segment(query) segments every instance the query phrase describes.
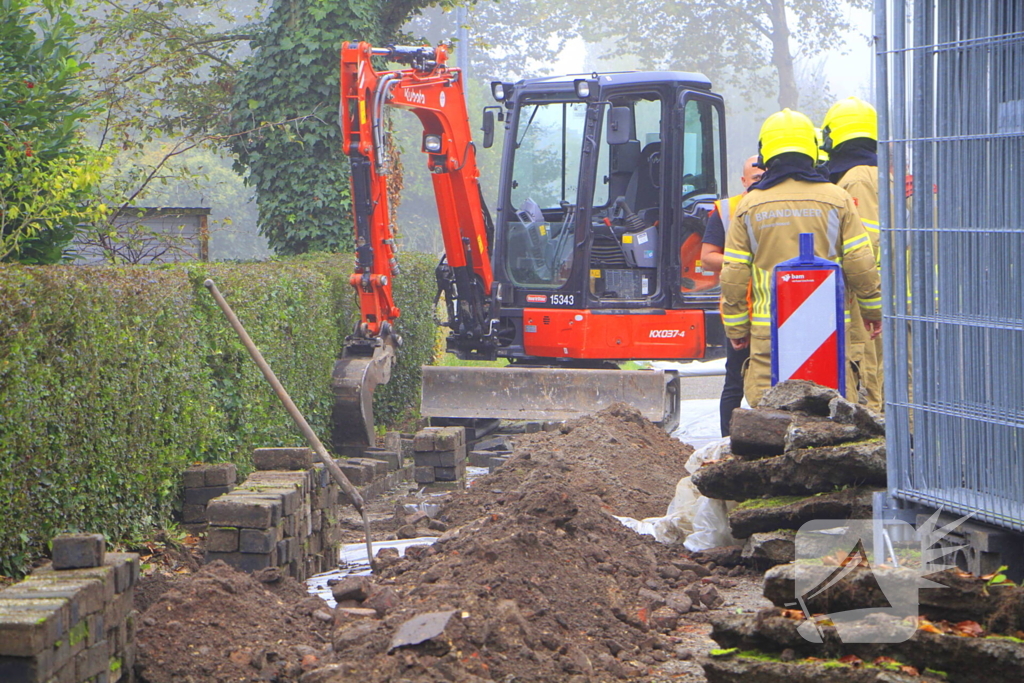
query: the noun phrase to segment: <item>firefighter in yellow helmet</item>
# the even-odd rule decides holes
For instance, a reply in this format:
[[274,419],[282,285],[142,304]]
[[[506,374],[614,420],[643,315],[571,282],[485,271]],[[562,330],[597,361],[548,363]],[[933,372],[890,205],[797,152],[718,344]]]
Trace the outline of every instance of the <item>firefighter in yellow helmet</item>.
[[[851,194],[871,241],[876,257],[876,263],[880,263],[877,149],[877,113],[871,105],[855,97],[849,97],[834,104],[825,115],[822,126],[822,149],[831,156],[828,167],[830,181]],[[851,307],[851,342],[848,353],[854,366],[856,380],[863,391],[869,408],[881,412],[884,406],[883,395],[882,352],[880,335],[871,336],[861,323],[857,307]]]
[[[799,256],[799,233],[814,233],[815,255],[841,263],[847,286],[855,295],[867,325],[873,330],[880,329],[880,281],[869,239],[850,194],[829,182],[815,167],[818,149],[814,126],[804,114],[785,109],[766,119],[760,131],[760,153],[766,172],[739,203],[727,231],[721,282],[723,302],[722,309],[726,332],[734,348],[750,347],[750,357],[744,376],[744,394],[751,406],[756,406],[771,383],[770,276],[775,264]],[[752,283],[752,311],[747,308],[747,283]],[[855,388],[848,380],[848,394],[852,396]]]

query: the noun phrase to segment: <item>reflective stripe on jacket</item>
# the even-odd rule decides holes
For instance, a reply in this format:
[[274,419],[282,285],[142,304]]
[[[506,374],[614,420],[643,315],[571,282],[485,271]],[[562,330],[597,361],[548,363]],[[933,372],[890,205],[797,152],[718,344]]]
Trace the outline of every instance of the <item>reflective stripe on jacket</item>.
[[737,206],[745,195],[745,193],[736,195],[730,197],[724,201],[721,199],[715,201],[714,205],[720,216],[722,221],[723,229],[727,232],[730,225],[731,217],[735,214]]
[[[728,338],[741,338],[752,332],[760,337],[770,334],[771,293],[770,278],[774,265],[799,255],[799,233],[814,233],[816,255],[841,264],[848,289],[857,297],[864,319],[880,320],[880,280],[870,239],[861,221],[852,197],[846,191],[828,183],[813,183],[790,178],[766,190],[752,190],[743,199],[733,214],[731,225],[727,230],[721,279],[723,320]],[[748,283],[752,283],[753,306],[748,315],[746,298]]]

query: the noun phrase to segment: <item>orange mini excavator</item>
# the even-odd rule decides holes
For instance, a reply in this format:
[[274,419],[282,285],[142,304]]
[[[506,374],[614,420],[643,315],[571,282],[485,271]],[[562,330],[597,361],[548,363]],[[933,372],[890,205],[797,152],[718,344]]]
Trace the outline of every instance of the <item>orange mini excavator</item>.
[[[499,104],[484,108],[482,147],[492,147],[496,120],[504,124],[504,141],[494,219],[484,203],[460,70],[448,67],[446,47],[373,47],[366,43],[345,43],[341,51],[341,95],[339,120],[350,165],[355,218],[356,268],[350,282],[358,293],[362,314],[334,370],[336,447],[373,445],[372,393],[376,385],[387,381],[400,343],[391,282],[399,273],[389,207],[385,109],[389,106],[411,110],[423,125],[422,148],[433,183],[445,251],[435,275],[446,305],[447,349],[461,359],[509,360],[507,367],[426,367],[424,373],[421,411],[425,416],[457,418],[563,419],[596,410],[617,400],[631,403],[650,419],[669,428],[678,422],[679,378],[673,371],[617,369],[621,361],[700,359],[722,354],[724,339],[718,308],[717,276],[701,272],[699,253],[706,217],[715,199],[726,195],[724,104],[703,75],[677,72],[622,72],[492,83],[492,94]],[[373,61],[403,64],[400,70],[377,70]]]

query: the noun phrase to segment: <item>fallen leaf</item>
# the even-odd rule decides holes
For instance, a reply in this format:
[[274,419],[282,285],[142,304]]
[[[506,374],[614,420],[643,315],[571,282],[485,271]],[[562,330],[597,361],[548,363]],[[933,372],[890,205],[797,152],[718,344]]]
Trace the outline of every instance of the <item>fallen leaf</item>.
[[956,624],[955,628],[958,635],[963,635],[971,637],[981,637],[984,631],[983,627],[975,621],[963,621]]
[[920,630],[931,633],[941,634],[944,632],[934,624],[926,619],[920,617],[917,622],[917,628]]
[[872,661],[875,666],[882,666],[888,664],[899,664],[898,660],[891,657],[879,656]]
[[851,654],[840,658],[838,661],[841,663],[857,667],[863,664],[863,660],[862,660],[856,655]]
[[799,610],[791,609],[781,609],[781,615],[785,618],[795,620],[801,620],[805,619],[805,615],[803,611]]
[[919,671],[915,667],[907,665],[902,665],[899,670],[901,674],[902,673],[913,676],[920,676]]

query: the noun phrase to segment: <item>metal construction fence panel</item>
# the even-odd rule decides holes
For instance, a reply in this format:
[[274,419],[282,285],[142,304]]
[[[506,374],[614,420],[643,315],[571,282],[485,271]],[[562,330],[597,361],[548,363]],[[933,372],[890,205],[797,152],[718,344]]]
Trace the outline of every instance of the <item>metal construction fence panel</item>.
[[890,496],[963,515],[1024,532],[1024,0],[876,0],[875,25],[882,242],[885,388]]

